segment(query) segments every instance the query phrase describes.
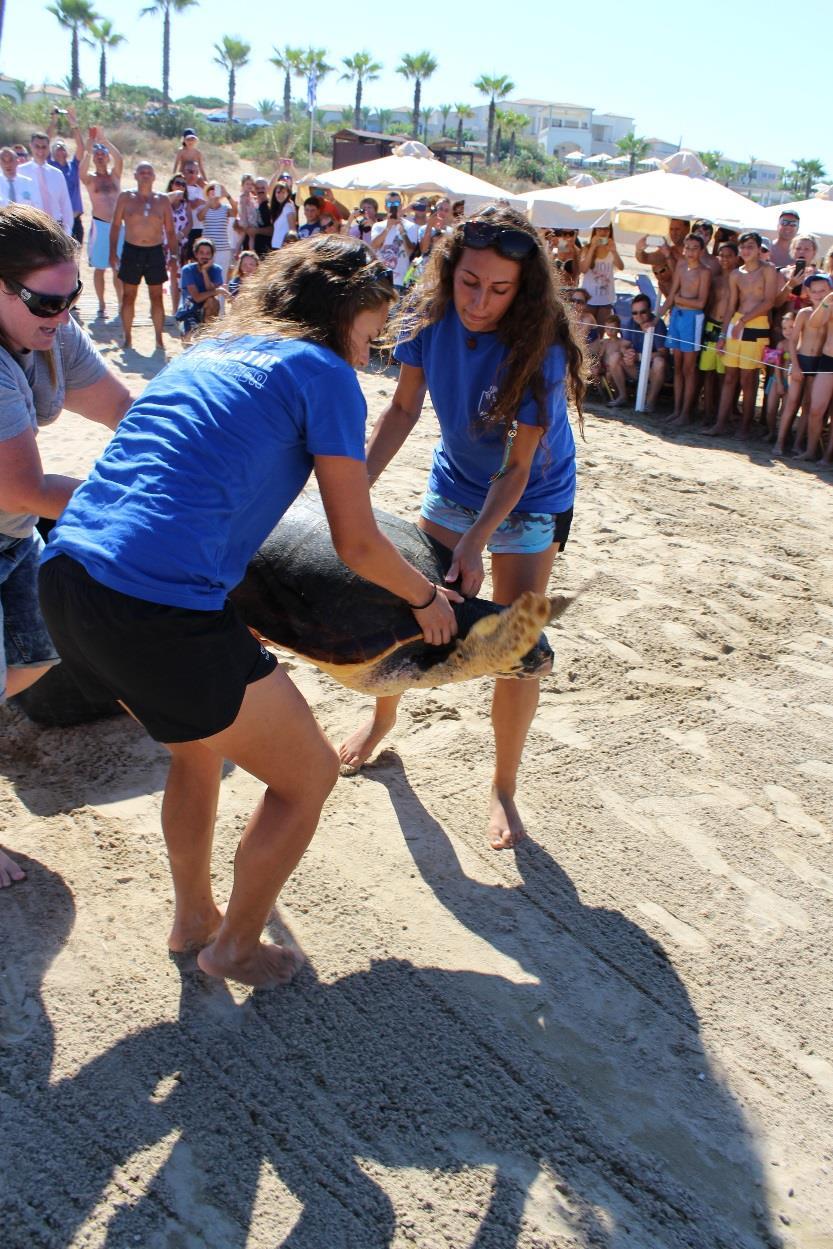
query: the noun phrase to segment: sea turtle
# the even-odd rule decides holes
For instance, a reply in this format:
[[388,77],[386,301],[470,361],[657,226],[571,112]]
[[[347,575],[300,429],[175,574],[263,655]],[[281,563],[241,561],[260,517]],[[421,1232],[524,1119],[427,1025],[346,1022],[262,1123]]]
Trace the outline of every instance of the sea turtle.
[[[304,495],[288,511],[251,560],[244,579],[231,595],[247,624],[268,643],[287,649],[310,661],[349,688],[368,695],[392,695],[414,687],[431,687],[487,675],[520,677],[544,675],[552,669],[553,652],[541,628],[561,614],[572,600],[565,596],[547,597],[527,592],[506,609],[479,597],[455,605],[459,633],[447,647],[426,646],[412,612],[402,600],[349,570],[337,557],[321,503]],[[89,700],[83,689],[83,680],[61,663],[16,700],[35,722],[52,726],[79,723],[119,712],[118,704]],[[374,512],[380,528],[399,550],[432,581],[441,582],[450,562],[449,552],[411,522],[381,511]]]
[[[414,687],[431,687],[486,675],[539,676],[552,670],[553,652],[541,629],[567,607],[571,599],[525,593],[508,609],[478,597],[455,605],[459,633],[447,647],[426,646],[413,614],[404,601],[352,572],[340,561],[334,549],[323,508],[318,501],[304,495],[289,510],[251,560],[244,580],[231,594],[248,625],[268,641],[308,659],[348,688],[370,695],[392,695]],[[450,564],[450,552],[409,521],[375,509],[376,524],[408,560],[434,582],[441,582]]]

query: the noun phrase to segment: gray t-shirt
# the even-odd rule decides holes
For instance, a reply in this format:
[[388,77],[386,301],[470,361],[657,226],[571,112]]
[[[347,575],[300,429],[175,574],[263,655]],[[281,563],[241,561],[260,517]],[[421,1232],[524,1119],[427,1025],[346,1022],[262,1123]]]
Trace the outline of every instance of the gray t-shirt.
[[[70,319],[67,325],[59,327],[52,355],[58,380],[52,383],[45,353],[33,351],[14,356],[0,347],[0,442],[14,438],[31,428],[36,435],[40,426],[50,424],[57,418],[64,406],[66,392],[90,386],[106,374],[106,366],[94,344],[74,320]],[[28,515],[17,515],[0,510],[0,534],[17,538],[29,536],[38,517]]]

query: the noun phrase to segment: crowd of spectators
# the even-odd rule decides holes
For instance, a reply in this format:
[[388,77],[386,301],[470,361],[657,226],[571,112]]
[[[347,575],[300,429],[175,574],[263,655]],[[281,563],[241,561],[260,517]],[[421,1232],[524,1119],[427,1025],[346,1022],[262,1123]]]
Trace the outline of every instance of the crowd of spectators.
[[[649,354],[645,409],[654,412],[669,389],[671,409],[665,419],[674,428],[701,422],[705,434],[749,437],[760,430],[773,445],[776,456],[791,454],[806,461],[833,462],[833,434],[830,427],[833,389],[833,247],[821,258],[815,237],[801,233],[798,213],[787,209],[781,214],[775,238],[767,239],[753,231],[738,233],[701,221],[671,220],[667,238],[641,238],[634,249],[637,262],[650,268],[658,294],[640,293],[629,299],[615,294],[615,271],[624,268],[611,227],[595,228],[584,245],[575,230],[547,230],[553,256],[578,320],[584,324],[591,379],[613,409],[629,406],[638,383],[644,354]],[[630,303],[623,326],[622,303]]]
[[[613,409],[629,406],[639,378],[648,329],[652,330],[645,407],[652,413],[671,391],[670,425],[685,426],[701,418],[704,433],[750,437],[759,421],[778,453],[833,462],[833,435],[829,432],[833,377],[833,254],[820,258],[815,238],[801,233],[798,214],[785,209],[772,240],[753,232],[739,234],[704,221],[671,220],[667,237],[644,237],[636,243],[635,260],[651,270],[657,294],[638,293],[625,312],[615,279],[624,266],[612,226],[593,228],[586,242],[572,229],[544,231],[576,317],[584,326],[591,379]],[[270,177],[243,174],[235,195],[209,176],[195,131],[184,130],[164,192],[153,191],[157,172],[144,160],[134,168],[135,188],[122,190],[123,158],[99,125],[82,135],[73,110],[66,111],[69,138],[59,136],[60,111],[55,109],[47,132],[33,133],[29,145],[0,148],[0,202],[29,202],[43,208],[80,242],[85,239],[81,186],[86,187],[92,206],[88,251],[101,316],[106,315],[105,276],[111,270],[127,348],[131,345],[133,314],[139,283],[147,282],[157,345],[163,346],[164,287],[186,339],[196,326],[223,313],[224,306],[267,253],[320,233],[346,233],[365,242],[385,265],[399,294],[416,281],[436,239],[463,217],[465,205],[446,196],[417,194],[408,203],[397,190],[366,197],[350,211],[328,189],[313,185],[302,200],[297,194],[293,162],[281,158]]]

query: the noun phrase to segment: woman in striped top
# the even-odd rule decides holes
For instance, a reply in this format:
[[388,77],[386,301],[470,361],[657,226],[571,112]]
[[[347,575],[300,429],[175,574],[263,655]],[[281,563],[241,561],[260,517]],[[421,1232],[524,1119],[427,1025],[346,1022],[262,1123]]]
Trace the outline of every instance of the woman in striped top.
[[222,268],[224,282],[228,271],[232,250],[229,234],[229,222],[237,216],[237,204],[220,182],[212,182],[206,186],[206,202],[196,209],[196,216],[202,225],[202,235],[213,243],[215,250],[214,263]]

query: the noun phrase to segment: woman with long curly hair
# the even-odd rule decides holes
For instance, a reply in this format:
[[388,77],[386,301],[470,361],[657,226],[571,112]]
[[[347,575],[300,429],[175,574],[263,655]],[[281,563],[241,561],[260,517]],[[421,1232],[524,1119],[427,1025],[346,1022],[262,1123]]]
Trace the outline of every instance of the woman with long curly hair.
[[[419,525],[452,552],[447,582],[457,583],[464,596],[476,596],[484,577],[482,551],[490,550],[494,601],[508,605],[526,590],[545,592],[555,556],[567,541],[575,491],[575,445],[567,414],[567,395],[572,394],[580,415],[584,389],[582,350],[544,245],[530,222],[509,207],[486,208],[435,243],[425,275],[394,320],[391,337],[401,368],[395,394],[376,424],[368,445],[368,472],[372,484],[399,450],[419,418],[426,392],[430,394],[442,435],[435,451]],[[496,680],[492,711],[496,753],[487,832],[493,848],[511,847],[525,835],[515,803],[517,776],[524,743],[538,703],[538,679]],[[394,724],[398,698],[378,698],[373,718],[349,737],[339,750],[343,765],[359,768]]]
[[[195,344],[160,373],[133,404],[108,449],[73,498],[51,537],[39,578],[43,610],[59,652],[76,661],[90,687],[116,696],[172,755],[161,815],[174,884],[175,914],[168,944],[172,950],[198,949],[198,963],[205,973],[262,986],[284,983],[296,969],[290,950],[260,941],[264,923],[279,891],[312,839],[324,801],[338,774],[338,759],[293,683],[250,632],[228,598],[255,551],[315,471],[337,554],[351,569],[407,601],[428,643],[447,644],[456,629],[450,591],[430,584],[378,530],[371,509],[365,459],[366,406],[354,369],[368,363],[371,342],[382,332],[394,294],[384,268],[359,241],[321,236],[271,255],[243,286],[222,327],[203,326]],[[267,786],[237,846],[232,893],[224,916],[212,896],[210,857],[223,757],[233,761]]]

